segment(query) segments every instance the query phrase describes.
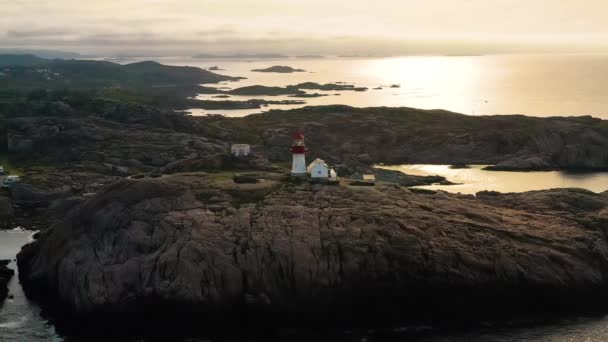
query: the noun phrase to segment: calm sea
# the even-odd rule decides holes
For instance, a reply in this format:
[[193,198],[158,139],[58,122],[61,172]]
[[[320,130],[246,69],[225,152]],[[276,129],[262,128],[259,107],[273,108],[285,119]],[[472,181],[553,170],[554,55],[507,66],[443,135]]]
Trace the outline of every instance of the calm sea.
[[[306,82],[328,83],[333,82],[344,82],[370,88],[368,92],[328,92],[328,97],[305,99],[308,105],[342,104],[360,107],[390,106],[397,107],[402,106],[426,109],[443,109],[473,115],[510,114],[523,114],[536,116],[591,115],[608,119],[608,55],[490,55],[486,56],[440,56],[373,58],[264,59],[234,60],[195,59],[182,57],[156,58],[159,62],[175,65],[189,65],[204,68],[215,66],[225,70],[215,72],[228,75],[247,77],[244,81],[220,85],[231,88],[252,85],[283,86]],[[252,72],[251,69],[266,68],[274,65],[285,65],[306,70],[306,72],[286,74]],[[232,116],[242,116],[262,111],[256,110],[195,110],[194,114],[217,113]],[[232,100],[243,100],[261,97],[233,96]],[[262,110],[280,108],[294,108],[300,106],[270,106]],[[287,97],[265,97],[277,100],[295,99]],[[199,98],[213,100],[211,96],[206,95]],[[396,84],[400,88],[390,88]]]
[[557,188],[581,188],[596,192],[603,192],[608,190],[608,172],[578,172],[556,171],[522,172],[490,171],[482,170],[486,165],[472,165],[466,169],[451,169],[449,165],[398,165],[394,166],[377,166],[386,169],[400,171],[407,174],[423,176],[436,175],[444,177],[457,185],[433,185],[417,187],[434,190],[441,190],[454,193],[473,194],[485,190],[503,192],[521,192]]

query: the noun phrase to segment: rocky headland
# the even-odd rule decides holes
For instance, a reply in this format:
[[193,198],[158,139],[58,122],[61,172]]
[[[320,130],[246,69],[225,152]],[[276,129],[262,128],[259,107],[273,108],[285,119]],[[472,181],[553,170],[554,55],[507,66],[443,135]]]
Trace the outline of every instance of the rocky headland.
[[497,169],[516,171],[547,170],[608,170],[608,121],[590,117],[530,117],[519,115],[470,116],[439,110],[423,110],[407,108],[355,108],[344,106],[319,106],[286,111],[274,111],[226,120],[211,118],[207,119],[235,134],[234,139],[246,140],[246,136],[239,136],[238,132],[247,130],[247,137],[259,136],[258,142],[263,142],[266,154],[272,160],[286,160],[290,156],[279,147],[289,143],[291,131],[302,130],[305,134],[312,150],[324,159],[345,166],[383,164],[440,164],[463,165],[475,164],[496,165]]
[[[515,169],[608,169],[608,127],[605,121],[593,118],[537,118],[521,116],[467,116],[449,112],[399,108],[310,107],[288,111],[273,111],[241,118],[185,116],[165,108],[99,96],[43,92],[10,107],[5,123],[6,146],[12,163],[22,166],[22,180],[10,187],[9,196],[0,201],[0,217],[9,225],[42,228],[35,242],[25,247],[19,256],[20,277],[27,293],[64,321],[59,326],[78,326],[88,332],[101,330],[99,321],[109,322],[119,334],[127,321],[132,331],[158,326],[167,331],[205,331],[236,325],[272,330],[276,326],[334,325],[382,324],[476,319],[520,314],[531,307],[540,312],[594,308],[608,303],[605,293],[608,266],[606,237],[608,196],[572,188],[515,194],[484,192],[469,196],[407,189],[407,186],[449,182],[441,177],[421,177],[372,168],[375,164],[432,163],[459,165],[488,164]],[[294,131],[303,131],[310,150],[336,167],[344,182],[337,187],[289,181],[285,162],[290,160],[289,148]],[[230,154],[230,144],[251,143],[252,154],[238,159]],[[379,183],[371,187],[354,186],[363,173],[374,173]],[[238,174],[258,173],[255,184],[241,183]]]
[[[512,194],[484,192],[471,196],[412,189],[407,186],[449,182],[441,177],[421,177],[373,168],[377,164],[487,164],[503,170],[608,170],[608,123],[591,117],[469,116],[438,110],[328,106],[269,112],[241,118],[187,116],[173,111],[190,104],[192,94],[205,91],[219,95],[304,95],[306,90],[333,91],[364,91],[352,85],[306,83],[285,87],[254,86],[227,90],[201,87],[199,83],[215,83],[234,79],[204,71],[170,67],[148,62],[122,66],[104,62],[66,61],[51,65],[63,78],[54,83],[39,75],[19,80],[15,71],[6,80],[34,87],[30,92],[10,91],[10,101],[0,102],[2,142],[8,160],[19,167],[22,178],[0,197],[0,222],[6,227],[17,225],[43,230],[19,254],[20,279],[27,293],[55,316],[60,328],[98,334],[202,332],[240,327],[271,331],[280,327],[395,326],[405,323],[446,323],[527,314],[604,308],[608,303],[608,241],[608,195],[577,189],[561,189]],[[309,149],[335,167],[343,179],[339,186],[314,185],[287,177],[293,132],[304,132]],[[238,158],[231,155],[230,144],[251,144],[252,154]],[[376,174],[376,186],[355,186],[365,173]],[[64,90],[65,83],[78,86],[78,90]],[[233,107],[253,104],[228,101]]]
[[434,192],[417,193],[396,185],[380,184],[374,187],[302,185],[274,176],[260,184],[236,184],[203,172],[142,179],[124,179],[105,188],[101,193],[74,206],[18,255],[20,279],[29,294],[61,313],[62,318],[89,332],[108,332],[98,321],[110,322],[116,334],[126,327],[148,327],[153,335],[157,326],[176,328],[190,332],[212,331],[237,325],[264,329],[333,325],[348,326],[360,321],[370,326],[432,321],[454,321],[597,307],[608,303],[608,244],[605,237],[608,224],[608,195],[575,189],[550,190],[518,194],[479,193],[477,197]]

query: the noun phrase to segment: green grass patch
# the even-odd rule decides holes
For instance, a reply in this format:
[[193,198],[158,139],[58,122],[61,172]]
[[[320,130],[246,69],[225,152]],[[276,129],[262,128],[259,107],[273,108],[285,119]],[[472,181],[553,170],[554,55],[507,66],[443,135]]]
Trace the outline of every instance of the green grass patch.
[[280,161],[276,162],[273,162],[272,165],[286,169],[290,170],[292,167],[292,162],[290,161]]
[[23,167],[13,162],[10,157],[6,155],[0,155],[0,165],[4,167],[5,173],[7,175],[16,175],[21,176],[25,174],[25,171]]

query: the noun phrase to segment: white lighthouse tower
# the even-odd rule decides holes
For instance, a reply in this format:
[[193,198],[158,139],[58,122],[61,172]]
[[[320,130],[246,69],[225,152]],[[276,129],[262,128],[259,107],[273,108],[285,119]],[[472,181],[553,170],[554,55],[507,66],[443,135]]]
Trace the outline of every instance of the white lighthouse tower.
[[291,150],[293,156],[292,169],[292,175],[301,177],[306,176],[307,172],[307,168],[305,160],[305,154],[308,150],[304,142],[304,136],[301,132],[296,132],[293,136],[294,141]]

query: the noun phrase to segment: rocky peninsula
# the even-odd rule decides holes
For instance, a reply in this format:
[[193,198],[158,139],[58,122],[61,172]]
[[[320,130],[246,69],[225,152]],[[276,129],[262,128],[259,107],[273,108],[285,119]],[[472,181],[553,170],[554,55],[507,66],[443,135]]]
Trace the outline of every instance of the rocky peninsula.
[[[208,89],[197,84],[234,80],[206,71],[190,75],[190,70],[147,63],[123,66],[63,61],[64,79],[56,84],[44,79],[17,79],[13,73],[3,85],[29,84],[34,88],[10,92],[10,102],[0,102],[2,146],[9,162],[20,167],[22,177],[0,201],[0,221],[7,225],[42,228],[36,241],[24,248],[18,258],[20,280],[28,294],[47,308],[67,335],[74,329],[96,334],[146,332],[152,335],[168,332],[198,333],[240,327],[270,331],[279,327],[384,325],[391,329],[406,322],[429,324],[507,317],[524,313],[597,309],[608,305],[608,240],[608,195],[573,188],[510,194],[483,192],[469,196],[407,188],[416,185],[448,182],[440,177],[421,177],[373,168],[377,164],[432,163],[457,165],[486,164],[513,170],[563,169],[608,170],[608,127],[606,121],[589,117],[468,116],[445,111],[396,108],[309,107],[287,111],[275,110],[242,118],[192,117],[173,111],[192,100],[185,95]],[[286,167],[293,131],[304,132],[309,149],[335,167],[343,180],[339,186],[326,186],[289,179]],[[238,89],[237,94],[279,92],[285,95],[303,94],[305,90],[356,90],[351,84],[309,84],[275,88],[256,86]],[[251,144],[251,155],[237,158],[230,153],[231,144]],[[357,186],[356,179],[373,172],[379,182],[374,186]],[[240,172],[257,173],[256,184],[234,182]],[[90,85],[80,71],[105,74],[98,85]],[[77,90],[61,88],[69,82],[79,86]]]
[[255,185],[231,183],[201,172],[153,178],[122,180],[77,205],[18,254],[20,281],[33,297],[59,309],[63,317],[88,331],[107,332],[97,321],[110,322],[117,333],[123,325],[149,327],[154,335],[154,325],[198,332],[243,324],[263,329],[290,326],[349,324],[387,325],[411,321],[485,319],[512,314],[595,307],[608,303],[605,289],[608,284],[608,244],[604,236],[608,221],[608,195],[573,189],[552,190],[518,194],[481,193],[476,197],[427,192],[419,194],[399,186],[384,183],[374,187],[299,185],[280,178]]
[[285,111],[275,111],[227,120],[208,118],[215,124],[233,132],[235,139],[247,139],[237,133],[248,129],[247,136],[251,137],[253,131],[264,142],[265,152],[271,159],[289,158],[278,146],[289,144],[291,131],[300,129],[310,138],[311,148],[318,152],[322,158],[336,164],[359,165],[371,165],[381,163],[389,165],[406,164],[497,165],[497,168],[513,171],[556,170],[608,170],[608,126],[606,121],[588,116],[580,117],[529,117],[521,115],[471,116],[439,110],[423,110],[408,108],[354,108],[346,106],[317,106]]

